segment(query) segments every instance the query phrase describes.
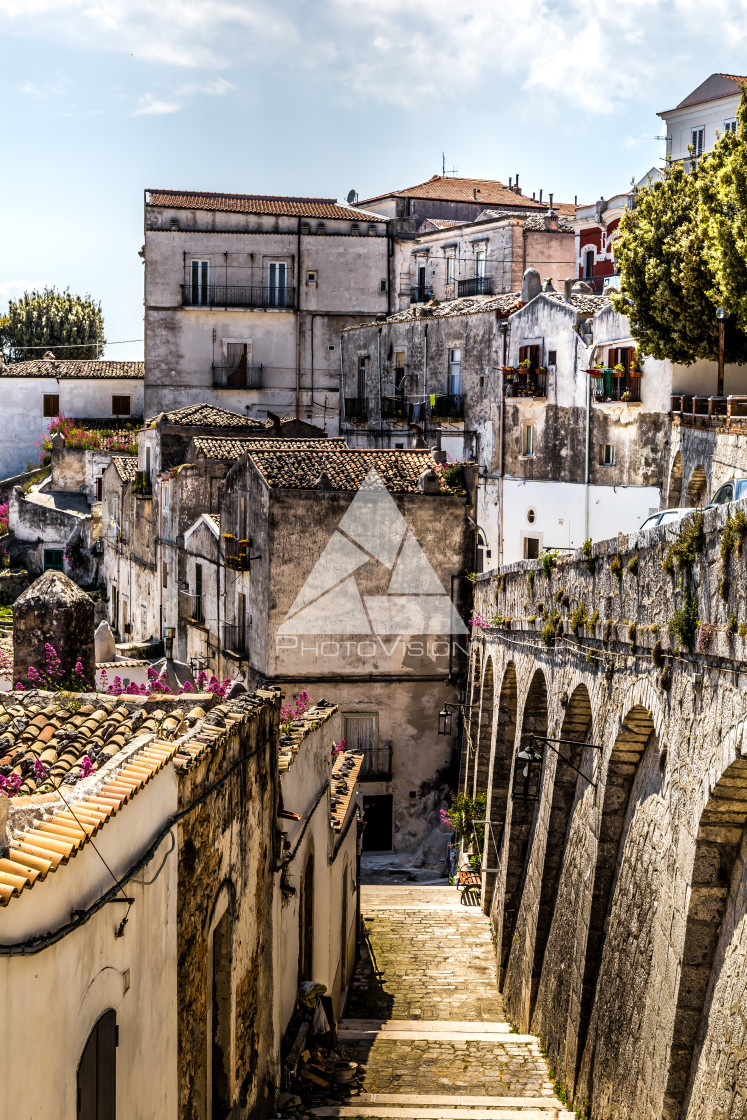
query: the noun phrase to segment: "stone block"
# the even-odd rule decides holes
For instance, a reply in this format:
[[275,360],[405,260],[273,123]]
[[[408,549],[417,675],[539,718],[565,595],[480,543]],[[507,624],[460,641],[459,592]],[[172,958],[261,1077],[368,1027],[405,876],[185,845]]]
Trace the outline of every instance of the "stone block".
[[[60,662],[60,677],[53,683],[83,691],[93,687],[95,674],[94,605],[90,597],[60,571],[47,570],[16,601],[14,608],[14,683],[20,682],[29,687],[38,684],[27,675],[31,667],[43,674],[48,673],[48,646],[54,650]],[[75,667],[79,660],[82,672],[75,674]]]
[[101,621],[95,631],[95,658],[97,664],[112,662],[116,660],[117,651],[114,636],[110,627],[107,621]]

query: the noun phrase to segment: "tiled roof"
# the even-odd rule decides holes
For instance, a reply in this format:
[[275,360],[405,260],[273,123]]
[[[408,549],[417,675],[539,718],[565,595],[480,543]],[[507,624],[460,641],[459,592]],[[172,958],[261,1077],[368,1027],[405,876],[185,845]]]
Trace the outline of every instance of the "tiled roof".
[[302,439],[262,437],[235,438],[225,437],[195,437],[193,443],[195,452],[201,452],[208,458],[218,460],[234,460],[239,458],[250,449],[285,450],[301,450],[312,448],[332,450],[346,446],[345,440],[340,437],[325,439]]
[[[250,458],[272,489],[330,490],[347,492],[359,490],[370,470],[375,468],[389,492],[418,492],[417,480],[425,470],[434,465],[429,451],[403,450],[362,450],[343,449],[335,451],[318,451],[312,450],[296,452],[251,451]],[[442,484],[442,492],[449,493],[449,488]]]
[[134,482],[137,469],[137,465],[138,461],[137,456],[115,456],[112,461],[121,481],[126,484]]
[[[582,293],[574,293],[571,297],[571,301],[574,307],[579,311],[585,314],[594,314],[610,305],[610,300],[608,296]],[[565,302],[563,294],[558,292],[543,292],[547,297],[561,303]]]
[[[523,221],[523,228],[532,231],[539,231],[543,232],[547,230],[545,219],[545,215],[532,215]],[[566,233],[575,233],[575,227],[571,221],[565,215],[560,214],[558,218],[558,231]]]
[[[386,322],[406,322],[422,319],[426,321],[432,318],[444,318],[488,312],[499,312],[505,315],[521,308],[521,292],[508,292],[498,296],[484,297],[466,297],[459,299],[441,302],[436,301],[423,305],[418,304],[389,316]],[[345,328],[345,332],[360,330],[373,325],[369,323]]]
[[204,515],[207,520],[214,526],[217,531],[220,531],[220,516],[212,513],[205,513]]
[[309,708],[300,716],[293,721],[293,725],[288,733],[280,736],[278,755],[278,770],[282,773],[290,770],[297,756],[305,738],[309,733],[332,717],[339,710],[335,705],[323,700]]
[[474,202],[490,205],[495,203],[514,206],[546,208],[545,204],[540,203],[510,189],[499,181],[434,175],[427,181],[412,187],[393,191],[363,200],[361,206],[390,197],[404,197],[420,199],[431,199],[443,201]]
[[[337,203],[335,199],[248,195],[168,190],[149,190],[147,194],[147,204],[154,206],[230,212],[350,220],[360,222],[361,211]],[[366,221],[381,222],[387,220],[378,215],[364,215]]]
[[463,225],[466,223],[458,220],[446,220],[429,218],[424,221],[423,226],[432,226],[435,230],[440,230]]
[[0,370],[0,377],[11,377],[70,379],[144,379],[144,361],[72,360],[38,359],[3,366]]
[[218,407],[205,402],[201,402],[164,413],[150,421],[151,425],[159,419],[163,419],[170,424],[177,426],[207,426],[229,428],[265,429],[265,422]]
[[332,770],[331,795],[331,823],[334,830],[340,832],[347,818],[350,807],[355,797],[356,786],[364,759],[364,755],[351,750],[347,750],[337,755]]

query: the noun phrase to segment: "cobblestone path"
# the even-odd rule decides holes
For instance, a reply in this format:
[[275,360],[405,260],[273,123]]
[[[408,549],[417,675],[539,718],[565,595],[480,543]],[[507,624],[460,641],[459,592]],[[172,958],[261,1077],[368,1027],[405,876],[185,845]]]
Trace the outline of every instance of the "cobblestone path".
[[495,959],[488,920],[477,907],[461,906],[454,887],[363,886],[362,909],[373,953],[364,952],[351,985],[339,1035],[339,1052],[364,1067],[363,1084],[354,1090],[346,1106],[318,1108],[315,1117],[472,1120],[572,1120],[573,1114],[563,1110],[548,1079],[547,1067],[535,1037],[510,1033],[495,979]]

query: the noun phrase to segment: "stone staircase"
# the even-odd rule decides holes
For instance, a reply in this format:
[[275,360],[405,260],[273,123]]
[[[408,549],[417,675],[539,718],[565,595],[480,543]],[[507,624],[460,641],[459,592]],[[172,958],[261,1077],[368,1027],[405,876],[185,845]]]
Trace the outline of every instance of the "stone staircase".
[[536,1037],[513,1033],[505,1019],[495,977],[495,961],[488,920],[476,907],[461,906],[454,887],[363,886],[362,905],[371,948],[362,957],[348,995],[346,1014],[339,1028],[339,1051],[365,1069],[362,1080],[344,1105],[317,1107],[310,1115],[320,1118],[369,1118],[403,1120],[574,1120],[556,1096]]

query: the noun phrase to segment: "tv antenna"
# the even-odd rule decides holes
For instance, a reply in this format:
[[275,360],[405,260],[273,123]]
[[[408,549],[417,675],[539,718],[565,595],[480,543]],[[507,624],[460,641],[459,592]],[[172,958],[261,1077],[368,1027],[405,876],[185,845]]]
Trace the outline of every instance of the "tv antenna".
[[351,189],[347,195],[347,202],[349,205],[353,205],[357,204],[358,200],[358,195],[355,189]]
[[448,172],[445,165],[445,154],[446,153],[442,152],[442,176],[445,177],[448,175],[458,175],[458,167],[456,166],[452,167]]

